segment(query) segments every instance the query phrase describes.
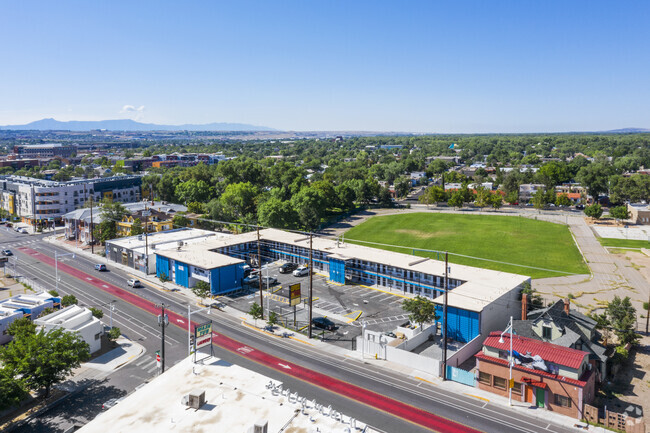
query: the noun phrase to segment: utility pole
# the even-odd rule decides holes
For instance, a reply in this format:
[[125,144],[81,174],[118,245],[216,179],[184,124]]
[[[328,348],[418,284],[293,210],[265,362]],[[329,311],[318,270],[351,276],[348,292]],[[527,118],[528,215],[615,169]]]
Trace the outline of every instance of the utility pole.
[[313,304],[313,290],[312,292],[313,286],[313,233],[310,233],[310,239],[309,262],[309,323],[308,327],[309,331],[309,338],[312,339],[312,326]]
[[148,221],[149,211],[146,204],[145,205],[145,212],[142,213],[145,217],[145,260],[144,264],[145,270],[145,274],[148,275]]
[[442,370],[443,377],[443,381],[447,379],[446,369],[447,365],[447,315],[448,293],[448,252],[445,252],[445,265],[444,288],[443,317],[443,372]]
[[95,194],[91,194],[90,199],[90,208],[91,222],[90,226],[91,238],[91,253],[94,254],[94,237],[93,216],[93,195]]
[[263,295],[262,288],[262,284],[261,261],[261,244],[260,237],[259,226],[256,227],[257,233],[257,247],[258,253],[257,257],[258,267],[258,279],[259,287],[260,301],[260,305],[262,313],[261,319],[264,320]]
[[168,317],[165,313],[165,306],[163,302],[161,305],[161,315],[158,316],[158,323],[162,330],[161,335],[161,373],[164,373],[165,367],[165,327],[169,325]]

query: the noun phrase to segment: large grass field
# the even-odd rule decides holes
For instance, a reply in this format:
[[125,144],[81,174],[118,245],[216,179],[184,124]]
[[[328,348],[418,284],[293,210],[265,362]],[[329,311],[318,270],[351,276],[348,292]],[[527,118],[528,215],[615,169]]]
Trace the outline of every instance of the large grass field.
[[[589,272],[567,226],[515,216],[468,215],[433,213],[410,213],[408,214],[374,217],[345,233],[345,241],[353,243],[357,240],[407,247],[403,248],[374,245],[358,242],[364,245],[444,260],[444,255],[416,250],[423,249],[449,252],[449,262],[527,275],[536,278],[552,277],[566,275],[555,270],[570,273],[585,274]],[[542,270],[457,256],[451,253],[546,269]]]

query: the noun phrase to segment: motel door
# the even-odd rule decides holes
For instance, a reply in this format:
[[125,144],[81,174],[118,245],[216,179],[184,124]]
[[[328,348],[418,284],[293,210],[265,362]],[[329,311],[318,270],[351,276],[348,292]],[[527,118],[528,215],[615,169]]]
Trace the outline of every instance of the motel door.
[[536,395],[537,407],[543,408],[544,407],[545,399],[545,393],[544,389],[540,388],[536,388]]
[[534,389],[532,386],[528,385],[526,388],[525,401],[529,403],[533,403],[533,395]]

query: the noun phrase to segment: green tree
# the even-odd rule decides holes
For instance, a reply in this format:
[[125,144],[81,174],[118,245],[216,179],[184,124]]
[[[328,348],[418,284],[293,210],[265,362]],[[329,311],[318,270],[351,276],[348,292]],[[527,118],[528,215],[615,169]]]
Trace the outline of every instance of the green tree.
[[201,202],[206,202],[210,200],[214,194],[214,188],[210,187],[205,181],[201,180],[197,181],[193,179],[177,184],[175,188],[175,195],[182,203]]
[[62,381],[76,368],[90,357],[88,344],[75,333],[69,332],[59,328],[47,332],[43,331],[29,335],[18,335],[8,344],[0,350],[0,359],[5,367],[12,371],[14,375],[22,377],[29,388],[35,390],[44,389],[44,397],[49,396],[51,386]]
[[0,411],[2,411],[18,405],[23,399],[27,397],[28,393],[23,379],[15,377],[12,371],[8,368],[0,368]]
[[56,311],[52,308],[46,307],[48,308],[43,309],[43,310],[38,316],[38,318],[44,317],[55,312]]
[[626,220],[630,218],[630,213],[625,205],[621,205],[623,206],[619,206],[611,208],[610,207],[609,213],[610,217],[616,218],[614,219],[618,221],[621,220]]
[[257,320],[263,318],[263,311],[262,307],[258,304],[257,303],[253,303],[250,308],[248,313],[255,321],[255,326],[257,321]]
[[75,296],[70,294],[71,295],[66,295],[62,297],[61,303],[62,307],[65,307],[78,304],[78,300]]
[[607,192],[608,188],[608,178],[613,172],[611,167],[608,162],[601,161],[597,162],[594,162],[587,166],[581,168],[577,174],[576,178],[582,185],[586,187],[589,194],[596,200],[597,200],[600,194]]
[[101,205],[101,214],[103,219],[111,221],[115,223],[121,221],[128,212],[124,206],[120,203],[106,200],[104,200]]
[[175,215],[174,216],[172,222],[173,226],[176,227],[186,227],[190,225],[190,220],[183,214],[179,213]]
[[603,211],[601,205],[597,203],[594,204],[586,207],[584,210],[585,215],[589,217],[595,219],[599,219],[602,215]]
[[475,203],[479,208],[483,208],[489,206],[490,202],[491,192],[486,188],[482,186],[477,186],[476,191],[475,199]]
[[489,202],[492,207],[495,211],[501,207],[502,207],[503,203],[503,199],[499,191],[496,192],[492,194],[491,194]]
[[381,187],[379,192],[378,199],[380,205],[384,207],[392,207],[393,205],[392,196],[389,189],[386,187]]
[[354,209],[356,203],[354,203],[356,195],[353,189],[347,184],[342,184],[335,187],[335,192],[337,196],[338,202],[338,206],[344,211],[348,211]]
[[396,195],[399,199],[407,196],[411,189],[411,180],[406,177],[401,177],[396,180],[394,184]]
[[108,220],[104,220],[95,226],[93,233],[95,240],[105,244],[105,241],[113,239],[117,237],[116,226],[115,222]]
[[456,208],[462,208],[464,202],[463,197],[463,193],[459,190],[454,192],[453,192],[451,196],[448,201],[448,205],[453,207]]
[[437,206],[438,203],[445,202],[448,200],[448,195],[446,191],[440,186],[431,186],[425,190],[424,194],[420,195],[419,201],[424,203],[428,205],[433,203]]
[[107,336],[110,342],[111,341],[116,341],[121,335],[121,331],[119,327],[113,327],[108,331]]
[[629,343],[634,345],[638,343],[640,336],[636,334],[634,328],[636,324],[636,310],[632,305],[629,297],[622,298],[615,296],[613,300],[607,304],[607,313],[611,321],[614,332],[618,339],[619,345],[624,346]]
[[47,293],[54,297],[58,297],[59,295],[59,294],[56,290],[52,289],[53,290],[49,290]]
[[506,194],[505,199],[506,202],[512,205],[518,203],[519,199],[519,193],[517,189],[516,191],[512,191]]
[[424,323],[430,323],[438,319],[435,308],[435,304],[428,299],[418,295],[414,298],[404,299],[402,303],[402,309],[409,313],[409,320],[413,323],[418,323],[421,328]]
[[297,227],[298,216],[290,201],[284,201],[276,197],[270,197],[258,206],[258,220],[261,225],[268,227],[289,229]]
[[205,207],[203,203],[201,202],[195,201],[187,204],[188,212],[193,213],[199,214],[203,214],[206,213]]
[[314,189],[310,187],[303,187],[300,192],[292,197],[291,202],[298,215],[298,220],[301,226],[308,230],[314,230],[319,227],[324,211],[323,201],[324,200],[319,190]]
[[546,207],[547,202],[547,198],[546,194],[543,189],[538,189],[533,196],[532,199],[533,204],[536,209],[542,209]]
[[572,203],[567,194],[563,192],[563,194],[558,195],[554,203],[558,206],[570,206]]
[[271,311],[268,316],[267,325],[272,328],[277,324],[278,324],[279,320],[278,314],[275,311]]
[[203,303],[205,298],[209,296],[211,292],[210,284],[204,281],[198,281],[191,289],[195,296],[199,297],[201,300],[202,305]]
[[224,209],[228,211],[231,215],[233,220],[238,221],[254,221],[257,213],[256,205],[256,201],[259,194],[259,189],[250,182],[241,182],[239,183],[229,184],[220,198],[220,201]]
[[596,326],[595,326],[597,330],[601,331],[605,346],[607,346],[610,338],[611,322],[608,316],[607,311],[599,314],[595,313],[588,316],[596,322]]
[[11,322],[7,328],[7,333],[15,338],[18,338],[35,334],[37,326],[28,318],[22,317]]
[[104,315],[103,311],[101,309],[93,307],[90,307],[89,310],[91,311],[92,315],[98,319],[101,319]]
[[131,226],[130,232],[130,236],[140,235],[140,234],[144,233],[144,229],[141,221],[139,218],[135,218]]
[[533,310],[540,309],[544,307],[543,299],[531,285],[530,282],[525,282],[522,286],[521,294],[527,294],[528,304],[528,310]]

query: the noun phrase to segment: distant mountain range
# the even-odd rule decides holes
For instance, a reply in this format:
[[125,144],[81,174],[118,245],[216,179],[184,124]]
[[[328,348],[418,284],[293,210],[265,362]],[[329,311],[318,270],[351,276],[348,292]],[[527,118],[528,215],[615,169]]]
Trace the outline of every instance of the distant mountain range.
[[603,132],[612,133],[639,133],[650,132],[650,129],[642,128],[635,128],[631,127],[629,128],[625,128],[606,131]]
[[125,131],[278,131],[268,127],[236,123],[183,124],[184,125],[163,125],[142,123],[129,119],[124,119],[93,121],[58,121],[52,118],[48,118],[29,123],[24,125],[14,125],[0,126],[0,130],[36,130],[81,131],[100,130]]

